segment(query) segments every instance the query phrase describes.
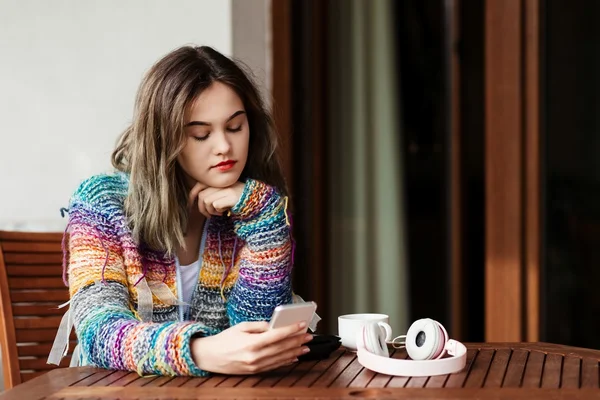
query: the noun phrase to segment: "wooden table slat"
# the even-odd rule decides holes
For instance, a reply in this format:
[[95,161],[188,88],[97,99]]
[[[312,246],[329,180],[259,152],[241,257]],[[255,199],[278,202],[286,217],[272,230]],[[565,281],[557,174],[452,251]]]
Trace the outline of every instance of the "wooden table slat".
[[122,386],[126,386],[130,383],[140,378],[137,372],[126,372],[128,373],[124,375],[119,378],[110,384],[110,386],[114,386],[117,387]]
[[388,382],[386,387],[393,388],[400,388],[405,387],[408,382],[410,379],[410,377],[400,376],[394,376]]
[[216,386],[220,387],[235,387],[245,379],[248,378],[245,376],[232,376],[227,378],[221,382]]
[[341,357],[344,352],[340,350],[335,352],[327,359],[318,361],[316,365],[307,372],[299,381],[295,382],[292,386],[305,386],[309,387],[324,373]]
[[175,378],[176,377],[170,376],[161,376],[156,379],[152,381],[151,382],[151,386],[156,387],[161,387],[165,385],[169,382]]
[[118,380],[131,373],[127,371],[116,371],[113,373],[108,375],[94,383],[88,386],[106,386],[111,385],[117,381]]
[[410,388],[421,388],[425,387],[430,377],[411,377],[406,384],[405,387]]
[[597,360],[589,359],[583,359],[582,364],[582,378],[581,386],[584,388],[599,388],[600,384],[599,379],[599,363]]
[[290,374],[300,363],[298,362],[291,365],[281,368],[277,371],[272,372],[263,374],[264,377],[254,386],[258,387],[272,387],[278,384],[284,378]]
[[72,385],[70,386],[90,386],[108,376],[115,373],[117,371],[109,370],[105,370],[98,373],[96,373],[76,382]]
[[536,388],[540,387],[542,374],[544,367],[545,360],[546,354],[541,352],[535,351],[531,351],[529,355],[525,369],[523,378],[522,383],[522,387],[527,388]]
[[[366,386],[368,388],[385,388],[394,377],[384,374],[376,373],[368,383]],[[405,350],[393,350],[389,357],[396,358],[405,358]]]
[[208,377],[199,377],[197,378],[191,379],[181,384],[179,387],[186,388],[191,387],[195,388],[200,386],[201,385],[210,378]]
[[479,350],[475,348],[472,348],[467,350],[467,363],[465,369],[462,371],[451,375],[446,382],[446,388],[459,388],[463,387],[465,382],[477,359],[479,354]]
[[217,375],[210,377],[199,385],[196,387],[215,387],[219,386],[219,384],[225,381],[229,377],[222,375]]
[[245,388],[249,388],[254,387],[261,382],[264,378],[263,376],[248,376],[236,385],[235,387]]
[[367,388],[385,388],[393,377],[388,375],[376,373],[375,375],[367,385]]
[[371,380],[375,377],[376,373],[368,369],[363,367],[353,380],[349,383],[348,387],[355,388],[363,388],[367,387]]
[[490,349],[481,349],[478,354],[477,358],[475,359],[474,364],[464,384],[464,387],[483,387],[491,364],[495,354],[496,350]]
[[498,388],[502,386],[505,376],[510,358],[511,358],[512,352],[510,349],[498,349],[495,353],[493,358],[486,378],[483,385],[485,387],[490,387],[488,388],[496,387]]
[[334,365],[327,369],[311,386],[318,387],[327,387],[331,385],[346,369],[352,362],[356,356],[350,352],[344,352]]
[[502,387],[509,387],[516,388],[521,386],[525,369],[526,364],[528,360],[529,355],[529,351],[521,349],[512,350],[510,358],[505,375],[503,380]]
[[[132,381],[126,386],[129,387],[140,387],[147,386],[152,383],[157,379],[160,377],[156,376],[139,376],[138,374],[138,379]],[[155,385],[151,385],[149,386],[153,386]]]
[[562,375],[561,388],[577,388],[581,387],[581,367],[582,359],[579,357],[569,356],[565,356],[563,363],[563,368]]
[[292,370],[299,364],[295,363],[290,365],[289,365],[270,372],[257,375],[252,375],[237,377],[230,377],[217,386],[221,387],[272,387],[279,382],[285,377],[289,375]]
[[[307,373],[314,367],[317,365],[318,361],[312,360],[313,361],[299,362],[298,364],[294,369],[294,373],[284,377],[279,381],[278,386],[281,387],[291,387]],[[251,385],[252,381],[247,379],[240,384],[239,387],[251,387],[259,383],[262,378]],[[335,353],[331,356],[335,358]]]
[[559,388],[561,383],[561,377],[563,361],[563,356],[556,354],[547,354],[543,372],[542,377],[541,387],[546,388]]
[[163,385],[163,387],[179,387],[186,383],[187,382],[193,379],[195,379],[191,377],[179,376],[173,378]]
[[344,373],[339,376],[331,383],[330,387],[347,387],[351,384],[364,368],[359,362],[357,357],[355,353],[352,353],[353,359],[344,372]]
[[446,387],[447,380],[448,380],[451,375],[439,375],[435,376],[432,376],[427,382],[425,386],[427,388],[441,388]]

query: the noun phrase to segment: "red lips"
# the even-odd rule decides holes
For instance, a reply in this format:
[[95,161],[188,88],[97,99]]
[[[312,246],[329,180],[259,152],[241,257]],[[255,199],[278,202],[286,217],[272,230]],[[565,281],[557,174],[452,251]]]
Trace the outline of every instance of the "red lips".
[[226,171],[232,168],[236,163],[236,161],[232,160],[226,160],[214,166],[213,168],[215,168],[221,171]]
[[226,160],[214,166],[215,167],[220,167],[225,166],[232,165],[236,163],[236,161],[232,160]]

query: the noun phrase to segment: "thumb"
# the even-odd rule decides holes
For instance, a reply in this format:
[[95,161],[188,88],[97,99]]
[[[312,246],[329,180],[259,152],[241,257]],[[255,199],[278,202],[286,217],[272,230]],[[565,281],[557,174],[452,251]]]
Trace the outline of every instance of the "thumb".
[[261,333],[266,331],[269,330],[269,323],[265,321],[254,321],[250,322],[243,322],[239,324],[238,325],[240,330],[244,332],[251,333]]

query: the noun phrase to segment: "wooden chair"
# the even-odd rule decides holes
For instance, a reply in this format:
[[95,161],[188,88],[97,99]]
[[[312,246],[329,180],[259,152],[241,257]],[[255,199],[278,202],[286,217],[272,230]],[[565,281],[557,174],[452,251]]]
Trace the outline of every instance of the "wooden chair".
[[[57,306],[69,300],[68,288],[62,282],[62,252],[61,247],[62,233],[0,232],[0,341],[5,390],[58,367],[46,363],[62,317],[68,308],[58,308]],[[75,346],[75,335],[71,331],[70,353]],[[61,361],[61,366],[69,366],[70,355]]]

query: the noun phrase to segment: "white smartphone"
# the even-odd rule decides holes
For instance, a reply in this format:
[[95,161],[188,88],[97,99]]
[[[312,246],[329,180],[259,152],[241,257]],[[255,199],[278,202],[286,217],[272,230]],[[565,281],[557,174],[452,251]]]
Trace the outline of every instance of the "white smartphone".
[[303,321],[307,323],[307,329],[312,319],[313,315],[316,310],[317,306],[315,302],[312,301],[308,302],[280,305],[275,308],[270,321],[270,328],[273,329],[291,325],[292,324],[299,323]]

